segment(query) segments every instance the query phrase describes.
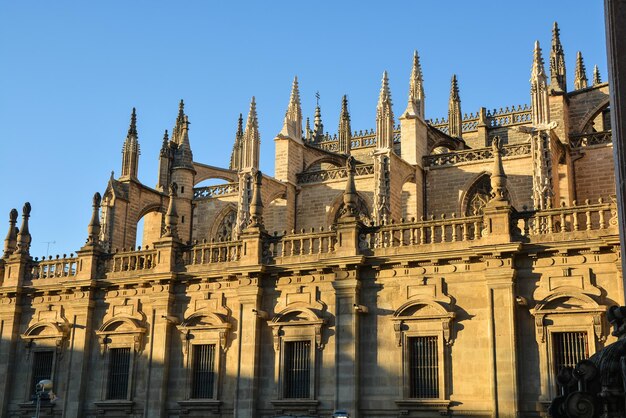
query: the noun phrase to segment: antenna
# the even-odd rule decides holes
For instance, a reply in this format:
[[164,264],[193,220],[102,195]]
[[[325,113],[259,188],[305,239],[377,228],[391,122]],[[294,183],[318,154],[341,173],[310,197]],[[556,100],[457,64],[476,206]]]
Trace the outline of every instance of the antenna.
[[45,241],[42,243],[47,244],[46,253],[46,258],[49,254],[49,249],[51,244],[56,244],[56,241]]

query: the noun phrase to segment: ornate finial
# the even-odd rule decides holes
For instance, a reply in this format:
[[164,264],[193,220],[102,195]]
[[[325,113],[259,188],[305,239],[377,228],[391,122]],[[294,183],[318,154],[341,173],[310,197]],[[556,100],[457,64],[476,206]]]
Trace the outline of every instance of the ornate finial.
[[136,127],[137,120],[136,113],[136,109],[134,106],[132,109],[130,124],[127,136],[130,137],[137,137],[137,125]]
[[449,134],[451,137],[462,138],[462,123],[461,102],[456,74],[453,74],[451,81],[448,116]]
[[28,221],[30,214],[31,210],[31,206],[29,202],[26,202],[23,207],[22,216],[22,222],[21,227],[17,235],[16,244],[16,248],[14,253],[19,254],[24,254],[28,255],[30,247],[31,240],[31,236],[29,232]]
[[592,82],[594,87],[602,82],[601,79],[600,73],[597,65],[594,65],[593,73],[593,77]]
[[507,186],[507,177],[503,169],[502,156],[502,148],[501,139],[497,136],[493,138],[492,146],[492,150],[494,158],[494,167],[491,176],[491,187],[492,189],[491,194],[492,200],[499,201],[508,201]]
[[161,150],[160,151],[160,155],[163,157],[168,157],[169,155],[169,136],[167,128],[164,132],[164,133]]
[[122,153],[123,153],[122,164],[122,176],[127,177],[136,178],[138,170],[138,161],[140,153],[140,149],[138,141],[137,127],[136,125],[137,119],[136,110],[133,106],[130,124],[127,136],[124,142]]
[[101,197],[100,193],[96,192],[93,197],[93,201],[92,206],[93,207],[91,220],[88,226],[88,234],[87,245],[95,245],[99,242],[99,238],[101,227],[99,217],[99,211],[101,203]]
[[236,135],[236,137],[240,138],[243,137],[243,116],[241,112],[239,115],[238,123],[238,127]]
[[178,239],[178,233],[177,228],[178,218],[175,201],[177,196],[177,191],[178,187],[176,182],[172,182],[169,186],[168,190],[169,192],[169,199],[168,208],[165,217],[165,232],[164,237],[169,237],[173,238]]
[[310,127],[310,120],[308,116],[306,119],[305,138],[306,140],[310,142],[312,139],[312,131]]
[[350,154],[351,140],[352,132],[351,134],[350,117],[348,110],[348,102],[347,97],[345,94],[342,99],[342,106],[339,119],[338,140],[338,152],[345,154]]
[[258,170],[254,173],[254,185],[252,199],[250,206],[250,227],[263,228],[263,204],[261,196],[262,176],[262,172]]
[[575,78],[574,85],[576,90],[583,89],[588,87],[588,80],[586,74],[586,70],[583,59],[582,54],[579,50],[577,53],[576,65],[575,70]]
[[312,135],[312,142],[317,143],[321,142],[324,136],[324,126],[322,122],[321,109],[319,103],[320,95],[318,90],[315,95],[316,99],[316,105],[314,119]]
[[315,98],[316,96],[316,106],[320,107],[319,106],[319,103],[320,95],[319,91],[316,91]]
[[17,231],[16,224],[18,215],[18,211],[16,209],[12,209],[9,214],[9,221],[10,225],[5,240],[4,247],[4,251],[3,258],[6,258],[15,251],[16,247],[17,239]]
[[394,120],[391,96],[387,71],[384,71],[382,78],[381,85],[377,107],[376,126],[376,133],[377,149],[390,149],[393,145],[393,138]]
[[532,69],[531,74],[539,76],[544,75],[545,77],[544,61],[542,55],[542,51],[540,46],[539,41],[535,41],[533,56],[533,65]]
[[229,169],[237,171],[241,169],[242,165],[242,144],[244,132],[243,127],[243,116],[240,112],[238,120],[238,125],[231,155],[230,165]]
[[346,162],[347,179],[346,186],[344,193],[343,198],[344,205],[343,210],[341,217],[352,217],[358,215],[357,210],[357,193],[354,179],[356,168],[356,161],[353,156],[349,156]]
[[552,33],[552,42],[550,54],[550,89],[557,92],[566,92],[566,73],[564,53],[560,40],[560,33],[557,22],[554,22]]

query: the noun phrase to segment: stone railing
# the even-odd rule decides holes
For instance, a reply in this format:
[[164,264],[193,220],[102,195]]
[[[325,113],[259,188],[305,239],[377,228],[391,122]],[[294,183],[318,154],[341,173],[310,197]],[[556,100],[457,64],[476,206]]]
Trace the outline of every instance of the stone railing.
[[226,183],[228,184],[223,184],[211,186],[196,188],[193,189],[193,199],[203,199],[235,193],[239,191],[239,183]]
[[239,261],[241,258],[243,244],[242,241],[227,241],[223,242],[209,242],[197,243],[187,251],[183,255],[185,265],[201,265],[222,262],[228,262]]
[[[517,125],[530,123],[532,119],[531,108],[527,105],[522,106],[518,105],[504,108],[489,110],[486,111],[486,127],[493,128]],[[479,112],[476,113],[464,114],[462,120],[462,133],[477,131],[480,121]],[[427,121],[430,125],[447,134],[449,131],[448,120],[444,118],[438,118]]]
[[[491,147],[486,148],[472,149],[452,152],[448,153],[430,155],[423,158],[424,167],[436,167],[449,166],[461,163],[492,159],[493,157],[493,152]],[[509,157],[530,155],[531,151],[531,145],[528,143],[517,143],[503,146],[503,157]]]
[[595,132],[591,133],[572,136],[570,138],[570,144],[572,148],[578,148],[590,146],[599,145],[610,144],[612,141],[612,131],[602,131],[600,132]]
[[144,271],[153,269],[157,263],[157,251],[146,247],[146,249],[142,249],[127,251],[115,252],[110,260],[106,264],[106,271],[110,273]]
[[281,236],[268,237],[265,243],[264,250],[264,259],[269,262],[274,259],[296,256],[332,254],[335,250],[337,240],[335,231],[325,231],[321,227],[317,232],[312,229],[309,233],[303,230],[299,233],[285,234]]
[[562,207],[537,211],[515,212],[512,218],[514,229],[519,236],[526,237],[531,239],[542,236],[546,238],[553,238],[553,234],[599,231],[614,229],[617,234],[617,208],[615,203],[608,203],[600,198],[596,204],[586,200],[584,205],[579,205],[574,201],[574,206],[568,207],[563,202]]
[[[345,168],[334,168],[336,169],[320,170],[301,173],[297,175],[297,182],[300,184],[304,184],[322,182],[328,180],[347,178],[347,172]],[[357,165],[355,176],[372,175],[374,172],[374,168],[372,164],[367,165]]]
[[62,258],[58,255],[53,260],[51,255],[47,260],[43,257],[41,261],[34,260],[31,270],[31,279],[37,279],[70,277],[76,276],[77,271],[78,259],[77,257],[70,256],[69,258],[64,254]]
[[488,126],[492,128],[530,123],[532,120],[531,108],[527,105],[522,106],[518,104],[517,108],[514,106],[504,108],[506,109],[501,108],[498,110],[494,109],[494,111],[488,110],[486,116],[487,116]]
[[423,220],[409,222],[393,223],[386,225],[369,227],[362,231],[359,240],[359,246],[360,250],[368,249],[372,250],[380,248],[413,246],[429,244],[461,242],[480,239],[483,220],[483,216],[477,216],[456,218],[454,215],[448,219],[443,215],[438,219],[432,217],[428,220]]
[[[359,131],[354,132],[351,139],[351,149],[360,149],[374,147],[376,146],[376,133],[372,128],[371,130]],[[327,151],[338,152],[338,142],[336,134],[332,136],[328,135],[318,143],[312,143],[312,145]],[[400,126],[398,125],[394,127],[393,138],[393,143],[400,143]]]

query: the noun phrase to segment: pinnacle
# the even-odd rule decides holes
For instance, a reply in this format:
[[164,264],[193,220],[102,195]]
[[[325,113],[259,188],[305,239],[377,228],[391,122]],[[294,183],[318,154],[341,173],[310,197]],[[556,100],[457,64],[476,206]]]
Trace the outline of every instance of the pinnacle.
[[542,55],[542,51],[540,46],[539,41],[535,41],[535,43],[533,55],[533,59],[532,74],[537,76],[545,74],[544,65],[544,61]]
[[258,129],[258,123],[255,98],[256,97],[252,96],[248,117],[245,130],[246,132],[250,130],[251,128]]
[[238,121],[238,125],[237,134],[236,134],[238,138],[242,136],[243,136],[243,116],[241,112],[239,115]]
[[450,100],[460,100],[459,90],[457,77],[455,73],[452,77],[451,82],[450,96]]
[[340,117],[341,119],[348,118],[349,120],[348,104],[347,95],[343,95],[342,100],[341,116]]
[[601,78],[599,70],[597,65],[594,65],[593,74],[593,85],[596,85],[601,83]]
[[136,124],[137,120],[136,113],[136,108],[134,107],[132,108],[131,119],[127,137],[137,137],[137,129]]
[[575,73],[575,88],[578,89],[587,88],[587,83],[588,83],[586,74],[586,70],[583,59],[582,54],[579,50],[577,53]]
[[383,73],[380,94],[379,96],[378,107],[384,106],[382,105],[387,102],[391,105],[391,95],[389,85],[388,74],[386,70]]
[[293,106],[300,106],[300,100],[299,87],[298,80],[297,76],[295,76],[293,81],[291,93],[290,98],[290,103],[289,105],[290,111]]

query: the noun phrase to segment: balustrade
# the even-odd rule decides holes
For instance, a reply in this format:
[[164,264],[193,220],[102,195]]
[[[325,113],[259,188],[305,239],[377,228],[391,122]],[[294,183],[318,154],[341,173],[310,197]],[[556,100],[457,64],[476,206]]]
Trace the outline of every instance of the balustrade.
[[329,254],[335,252],[336,238],[336,233],[333,231],[324,232],[322,227],[317,233],[312,229],[309,233],[302,231],[298,234],[295,234],[270,237],[266,240],[265,247],[266,259],[308,255],[314,255]]
[[577,148],[597,145],[610,144],[612,141],[612,131],[602,131],[600,132],[596,132],[578,135],[570,137],[570,144],[572,148]]
[[241,259],[242,247],[242,241],[227,241],[225,242],[206,242],[199,244],[197,243],[185,253],[185,265],[201,265],[222,262],[227,262],[238,261]]
[[41,261],[34,260],[31,270],[31,277],[34,279],[56,278],[65,277],[71,277],[76,276],[77,271],[78,257],[72,257],[68,258],[64,254],[62,259],[57,255],[55,260],[51,256],[46,260],[44,256]]
[[123,251],[114,253],[112,258],[107,262],[107,272],[143,271],[152,269],[157,263],[157,250],[143,250],[139,249],[135,251]]

